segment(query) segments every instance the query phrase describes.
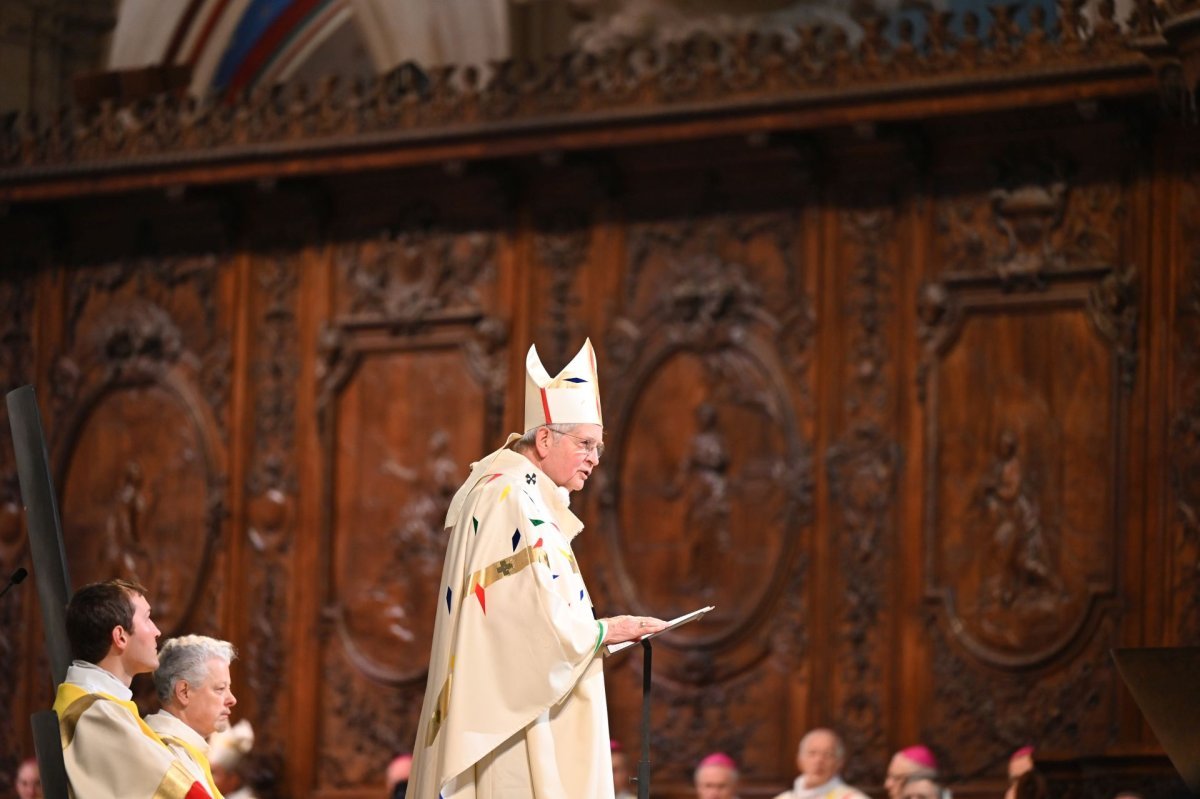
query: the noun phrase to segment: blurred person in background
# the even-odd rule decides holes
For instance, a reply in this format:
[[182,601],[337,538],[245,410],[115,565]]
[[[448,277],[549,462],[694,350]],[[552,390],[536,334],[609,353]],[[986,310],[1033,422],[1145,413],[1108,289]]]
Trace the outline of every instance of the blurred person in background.
[[36,759],[29,758],[22,761],[17,768],[14,784],[17,799],[39,799],[43,797],[40,775]]
[[817,728],[809,732],[802,738],[798,749],[797,764],[800,772],[791,789],[777,795],[774,799],[867,799],[865,794],[844,782],[839,776],[845,760],[844,743],[834,731],[826,728]]
[[387,794],[388,799],[405,799],[413,760],[411,753],[401,753],[391,760],[387,768],[386,779]]
[[209,759],[215,784],[226,799],[256,799],[256,793],[247,783],[246,776],[248,757],[253,749],[255,738],[253,728],[248,720],[243,719],[226,729],[213,733],[209,739]]
[[889,763],[884,784],[890,799],[899,799],[906,780],[918,776],[936,780],[938,776],[936,759],[931,750],[922,745],[914,745],[896,752]]
[[739,775],[736,763],[730,756],[717,752],[709,755],[701,760],[694,774],[694,782],[697,799],[737,799],[737,790]]

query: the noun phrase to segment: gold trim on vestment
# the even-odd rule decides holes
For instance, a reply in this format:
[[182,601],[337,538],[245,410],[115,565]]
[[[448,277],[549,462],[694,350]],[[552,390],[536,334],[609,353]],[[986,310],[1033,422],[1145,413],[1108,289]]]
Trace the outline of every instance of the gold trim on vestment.
[[475,572],[469,577],[465,589],[464,598],[474,592],[477,586],[485,589],[503,578],[513,575],[535,562],[541,563],[549,569],[549,560],[548,555],[544,548],[529,546],[510,557],[503,558],[481,570]]
[[97,694],[86,694],[70,704],[64,712],[60,715],[59,720],[61,744],[64,750],[72,743],[76,728],[80,718],[95,702],[103,698]]
[[153,799],[185,799],[191,788],[197,781],[191,773],[178,760],[174,760],[153,795]]
[[430,720],[426,746],[432,746],[443,722],[448,712],[448,704],[453,674],[452,669],[448,674],[439,693],[436,705]]
[[[550,569],[548,553],[542,546],[528,546],[511,556],[503,558],[488,566],[471,574],[466,582],[464,590],[464,600],[479,588],[486,589],[498,581],[517,573],[534,563],[540,563]],[[453,662],[451,662],[447,676],[442,686],[434,709],[429,720],[426,742],[426,746],[432,746],[448,713],[448,704],[452,684]],[[571,566],[573,572],[578,573],[578,567],[573,556],[565,550],[560,550]]]
[[208,784],[208,793],[215,799],[225,799],[216,787],[207,757],[193,746],[180,738],[160,733],[163,742],[169,744],[176,744],[186,751],[194,762],[201,767],[205,773]]

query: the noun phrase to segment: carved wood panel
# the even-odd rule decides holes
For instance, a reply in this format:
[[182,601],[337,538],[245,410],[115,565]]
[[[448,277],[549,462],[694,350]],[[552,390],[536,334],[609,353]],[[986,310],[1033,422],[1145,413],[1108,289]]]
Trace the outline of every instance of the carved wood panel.
[[1200,575],[1195,564],[1200,563],[1200,172],[1196,155],[1190,154],[1189,169],[1181,180],[1177,224],[1182,247],[1175,268],[1174,314],[1176,319],[1170,346],[1174,375],[1170,416],[1169,475],[1172,513],[1167,522],[1175,547],[1172,560],[1175,565],[1172,595],[1178,599],[1172,615],[1176,622],[1172,634],[1181,644],[1196,645],[1200,642]]
[[217,291],[221,268],[215,255],[128,259],[73,271],[69,280],[64,352],[53,365],[51,398],[57,439],[53,460],[64,516],[72,521],[63,529],[75,585],[120,575],[133,577],[148,587],[157,622],[167,636],[189,631],[219,632],[224,580],[219,563],[227,514],[225,444],[230,364],[226,314]]
[[835,561],[831,566],[834,589],[817,612],[829,618],[832,628],[828,659],[830,691],[824,712],[844,738],[847,752],[846,778],[859,785],[882,782],[881,764],[887,756],[886,737],[887,710],[885,675],[889,665],[887,638],[891,587],[894,579],[887,565],[895,549],[895,517],[902,452],[894,433],[898,350],[895,331],[903,215],[882,191],[855,187],[846,189],[845,208],[837,212],[836,262],[840,267],[834,294],[841,330],[829,333],[836,338],[839,357],[827,417],[838,421],[825,455],[830,508],[827,524]]
[[443,522],[450,500],[474,459],[501,444],[500,419],[506,386],[505,325],[482,311],[495,280],[495,232],[425,230],[387,233],[339,248],[335,263],[341,314],[322,332],[317,405],[324,465],[323,486],[322,561],[330,564],[321,625],[323,674],[331,676],[317,688],[320,730],[317,787],[323,792],[374,783],[390,756],[413,745],[426,672],[445,543]]
[[[1114,675],[1103,650],[1116,643],[1113,604],[1120,587],[1119,555],[1125,530],[1130,396],[1137,370],[1138,276],[1125,263],[1124,192],[1116,172],[1082,166],[1050,147],[1007,148],[994,162],[994,182],[988,193],[946,191],[934,204],[937,278],[922,286],[917,297],[921,350],[917,392],[924,405],[924,568],[934,707],[926,733],[964,777],[994,769],[1022,740],[1073,749],[1104,748],[1114,732]],[[1056,710],[1064,703],[1080,709],[1070,719]]]
[[[293,676],[292,659],[287,656],[289,633],[296,620],[289,602],[291,585],[297,574],[293,564],[297,519],[297,496],[299,489],[296,434],[297,396],[300,374],[298,296],[303,261],[293,253],[276,251],[253,259],[249,266],[248,316],[253,333],[247,366],[250,415],[245,432],[249,444],[244,473],[245,496],[240,545],[245,552],[240,598],[247,612],[237,630],[240,647],[239,677],[245,679],[241,714],[257,719],[296,719],[286,714],[284,705]],[[281,758],[288,738],[278,725],[257,725],[255,753]]]
[[[1166,636],[1200,638],[1195,480],[1200,190],[1194,174],[1142,176],[1178,204],[1159,222],[1172,244],[1158,248],[1129,219],[1150,216],[1149,194],[1096,132],[1083,135],[1070,108],[1071,130],[1046,147],[996,143],[991,118],[959,121],[923,155],[917,131],[857,130],[854,145],[830,135],[811,173],[797,164],[813,143],[794,137],[730,137],[634,148],[555,175],[556,154],[507,167],[461,164],[237,188],[223,211],[236,242],[212,218],[173,236],[191,201],[115,199],[109,208],[59,209],[68,253],[26,285],[0,279],[0,380],[35,371],[49,425],[77,583],[107,566],[146,573],[166,627],[227,635],[242,645],[237,692],[267,754],[283,755],[291,795],[363,799],[376,794],[387,757],[413,743],[441,556],[440,515],[469,463],[496,446],[519,411],[519,366],[530,339],[560,365],[586,333],[598,346],[610,450],[576,505],[588,526],[578,556],[600,613],[675,613],[711,601],[719,612],[655,647],[655,795],[684,798],[698,757],[719,748],[740,759],[748,796],[772,796],[793,779],[796,739],[813,723],[834,723],[848,738],[847,776],[873,789],[892,749],[924,738],[971,797],[985,794],[1012,748],[1025,743],[1109,764],[1113,747],[1142,745],[1141,730],[1113,710],[1120,688],[1105,651],[1146,629],[1151,590],[1167,596]],[[1165,513],[1171,573],[1115,559],[1157,534],[1123,506],[1124,493],[1144,490],[1129,421],[1160,413],[1169,435]],[[24,673],[0,684],[0,710],[23,713],[43,674],[28,585],[0,602],[0,666]],[[613,735],[636,751],[642,662],[635,652],[606,663]],[[9,568],[17,548],[11,462],[0,446],[0,565]],[[1164,343],[1144,339],[1147,314],[1174,316],[1157,379],[1143,365]],[[25,732],[0,732],[0,767],[15,760]]]
[[[806,352],[812,347],[813,312],[796,254],[800,232],[796,211],[784,210],[773,214],[726,213],[631,224],[621,303],[626,312],[608,325],[603,358],[606,426],[610,444],[599,482],[599,537],[587,544],[599,565],[607,612],[644,611],[668,617],[707,603],[721,610],[663,639],[657,649],[655,680],[661,691],[652,741],[668,791],[680,789],[701,756],[720,747],[744,761],[748,776],[779,779],[775,756],[790,727],[787,702],[766,713],[749,711],[806,679],[805,603],[798,587],[806,570],[813,509],[813,464]],[[640,659],[630,656],[607,667],[617,728],[632,737]]]

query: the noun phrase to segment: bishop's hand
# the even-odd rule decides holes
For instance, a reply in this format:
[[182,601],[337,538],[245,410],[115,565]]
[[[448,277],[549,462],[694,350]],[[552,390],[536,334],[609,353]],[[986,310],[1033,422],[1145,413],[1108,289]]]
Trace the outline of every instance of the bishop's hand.
[[667,623],[660,619],[653,617],[622,615],[602,620],[606,623],[606,635],[602,643],[605,645],[637,640],[647,635],[659,632],[666,627]]

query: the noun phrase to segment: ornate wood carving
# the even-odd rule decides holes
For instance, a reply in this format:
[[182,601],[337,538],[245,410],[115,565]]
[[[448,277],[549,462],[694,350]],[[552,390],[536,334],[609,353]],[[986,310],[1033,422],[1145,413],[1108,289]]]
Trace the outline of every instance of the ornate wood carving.
[[1089,184],[1073,179],[1076,168],[1069,159],[1049,148],[1012,149],[994,163],[995,183],[985,202],[976,196],[940,203],[937,216],[939,255],[945,271],[961,278],[998,279],[1003,289],[1030,290],[1042,287],[1044,274],[1086,266],[1115,266],[1122,262],[1114,221],[1121,219],[1126,211],[1119,187],[1110,183]]
[[662,640],[655,678],[670,684],[670,696],[657,724],[654,745],[670,774],[687,774],[705,748],[721,743],[738,752],[765,729],[779,730],[774,714],[748,729],[750,684],[778,686],[788,678],[768,667],[767,650],[779,644],[778,660],[803,671],[806,648],[804,591],[785,591],[804,575],[808,559],[802,542],[812,523],[814,467],[807,420],[796,415],[807,376],[803,365],[810,346],[809,304],[803,293],[800,267],[792,260],[798,234],[793,215],[721,215],[631,226],[623,305],[627,311],[606,332],[606,425],[611,444],[600,478],[599,504],[610,605],[622,608],[649,609],[666,616],[706,600],[724,609],[717,620],[706,618]]
[[951,759],[953,772],[966,778],[993,770],[1024,740],[1069,751],[1099,751],[1114,736],[1113,675],[1103,650],[1113,642],[1112,602],[1117,590],[1118,529],[1124,529],[1127,476],[1126,422],[1137,362],[1137,276],[1121,265],[1121,228],[1111,224],[1125,213],[1120,185],[1100,181],[1076,182],[1066,159],[1025,152],[1000,161],[998,187],[988,194],[939,199],[935,214],[943,275],[922,287],[918,299],[920,342],[919,393],[925,405],[925,566],[935,710],[926,735]]
[[[249,367],[253,407],[253,447],[246,473],[246,533],[250,554],[245,593],[247,607],[251,609],[248,633],[242,652],[243,668],[259,719],[277,719],[279,702],[289,679],[289,661],[285,654],[289,619],[288,586],[293,573],[289,560],[295,533],[297,490],[295,438],[297,385],[300,375],[296,311],[300,264],[294,258],[276,252],[253,263],[251,279],[255,298],[255,342]],[[261,728],[255,750],[281,754],[286,737],[269,725]]]
[[756,698],[755,683],[762,681],[760,676],[752,674],[729,680],[716,680],[707,656],[698,653],[691,659],[694,672],[691,686],[655,681],[655,700],[661,707],[651,733],[651,747],[657,762],[673,766],[667,773],[674,773],[687,779],[692,768],[704,757],[714,751],[727,752],[739,763],[750,763],[754,758],[747,758],[747,746],[762,738],[762,728],[770,722],[761,713],[759,718],[745,716],[744,708],[753,705]]
[[[441,570],[445,544],[442,522],[450,499],[465,473],[465,465],[499,443],[506,378],[507,325],[483,313],[483,299],[494,277],[495,233],[488,231],[449,231],[431,225],[420,231],[407,230],[342,247],[337,256],[339,306],[346,311],[327,325],[321,337],[317,408],[324,452],[323,551],[333,576],[323,613],[322,638],[329,668],[341,676],[321,688],[322,751],[317,782],[333,789],[376,781],[379,768],[398,749],[412,745],[430,645],[433,596]],[[344,739],[356,742],[352,752],[337,743]]]
[[73,563],[87,564],[75,579],[100,579],[118,575],[139,577],[151,591],[159,624],[168,635],[189,624],[217,633],[219,601],[206,604],[205,619],[193,616],[200,596],[217,576],[210,570],[226,516],[223,418],[228,404],[228,381],[211,375],[229,371],[227,338],[220,331],[216,294],[218,265],[212,256],[161,259],[139,258],[73,272],[68,290],[67,353],[58,360],[51,375],[52,402],[58,422],[55,452],[56,482],[62,492],[64,513],[73,519],[66,538]]
[[[75,346],[80,327],[98,324],[110,327],[104,346],[109,350],[102,356],[118,369],[157,362],[175,363],[184,352],[184,335],[195,365],[198,387],[218,423],[223,437],[227,435],[226,410],[229,402],[231,359],[229,340],[220,330],[217,288],[220,262],[214,254],[194,256],[132,257],[97,266],[74,269],[68,287],[67,345]],[[55,404],[59,408],[74,401],[80,375],[76,363],[57,363],[52,380]],[[104,308],[121,296],[151,299],[160,308],[142,304],[135,313],[145,318],[124,320]],[[185,330],[175,331],[175,324],[149,318],[166,314],[192,320]],[[91,318],[97,313],[109,313],[109,320],[97,322]],[[160,340],[153,337],[160,333],[169,337]]]
[[[944,602],[959,642],[979,661],[997,666],[1028,665],[1054,656],[1074,640],[1095,611],[1095,599],[1115,589],[1115,526],[1120,516],[1124,483],[1120,429],[1110,429],[1110,419],[1124,419],[1125,382],[1121,346],[1113,342],[1095,343],[1095,335],[1079,323],[1096,305],[1095,292],[1122,292],[1128,277],[1095,271],[1062,275],[1043,291],[1017,298],[1007,294],[998,276],[991,290],[970,291],[947,282],[924,288],[927,463],[925,506],[929,591]],[[1068,489],[1061,477],[1069,463],[1073,480],[1110,499],[1106,507],[1072,501],[1079,488]],[[1070,416],[1080,402],[1093,404],[1097,429],[1083,426]],[[1047,340],[1060,341],[1061,349],[1034,356],[1030,347]],[[954,408],[979,407],[977,418],[964,421]],[[960,547],[975,554],[971,563],[953,552]],[[1069,385],[1059,385],[1056,375],[1073,375]],[[957,488],[945,481],[947,474],[956,474]]]
[[383,688],[363,675],[344,653],[333,647],[324,647],[322,674],[328,675],[329,707],[324,715],[329,728],[325,734],[318,766],[318,781],[322,789],[355,788],[380,782],[381,763],[385,766],[396,753],[411,749],[416,738],[417,722],[425,687],[423,681]]
[[[918,301],[922,350],[917,389],[927,405],[925,502],[928,591],[943,602],[957,642],[979,661],[997,667],[1028,665],[1054,658],[1096,621],[1097,599],[1115,590],[1115,525],[1121,524],[1124,486],[1122,422],[1137,365],[1136,275],[1120,266],[1119,230],[1110,223],[1125,214],[1120,185],[1097,180],[1073,184],[1074,165],[1050,149],[1011,150],[997,162],[996,185],[985,199],[977,194],[939,201],[937,247],[944,270],[941,280],[923,285]],[[1111,501],[1104,508],[1074,501],[1081,484]],[[1090,404],[1094,413],[1086,423],[1075,408]],[[973,419],[954,409],[979,408]],[[953,550],[975,552],[969,563]],[[1072,489],[1063,484],[1069,464]]]
[[381,232],[372,240],[342,246],[338,253],[339,306],[344,312],[337,324],[326,327],[321,334],[318,377],[323,383],[317,399],[318,417],[324,419],[334,393],[360,363],[354,346],[348,346],[351,330],[388,329],[397,335],[426,336],[438,341],[445,340],[441,331],[471,325],[471,334],[454,339],[461,344],[468,367],[486,390],[488,431],[499,431],[503,409],[503,371],[495,368],[495,354],[506,343],[507,329],[498,319],[481,313],[485,305],[484,288],[495,281],[496,234],[482,231],[455,232],[423,221],[420,227]]
[[[77,182],[97,191],[236,158],[226,181],[286,169],[222,208],[237,239],[238,281],[221,255],[115,254],[148,230],[124,211],[147,202],[105,194],[106,214],[86,198],[0,206],[0,239],[48,229],[100,262],[31,266],[19,300],[0,280],[0,381],[18,361],[47,381],[48,419],[77,563],[101,563],[104,537],[115,539],[110,566],[188,562],[188,570],[149,576],[173,627],[214,633],[236,607],[245,705],[268,753],[296,753],[286,721],[313,722],[311,761],[291,759],[285,782],[301,795],[366,799],[389,755],[412,744],[428,646],[426,595],[441,566],[440,517],[467,464],[498,444],[513,385],[508,330],[532,333],[548,360],[564,360],[590,320],[597,322],[610,451],[577,509],[589,524],[578,553],[599,613],[672,612],[709,597],[720,612],[656,645],[655,782],[665,799],[682,798],[697,757],[720,746],[741,759],[751,795],[771,795],[792,779],[795,740],[808,722],[833,722],[847,734],[850,780],[876,784],[890,749],[924,738],[969,795],[984,794],[1014,747],[1030,741],[1104,771],[1143,731],[1112,703],[1121,695],[1103,650],[1158,631],[1168,644],[1200,642],[1200,494],[1200,222],[1200,184],[1163,150],[1135,162],[1111,150],[1112,115],[1143,112],[1134,88],[1120,101],[1056,105],[1014,117],[975,109],[1080,93],[1125,93],[1142,62],[1095,49],[1109,18],[1070,6],[1062,34],[1026,27],[1023,9],[995,9],[991,22],[934,14],[926,37],[869,23],[860,44],[807,28],[792,42],[696,40],[648,61],[641,50],[532,70],[501,64],[499,82],[446,70],[355,105],[337,90],[314,94],[274,121],[268,96],[188,109],[207,118],[172,128],[171,105],[129,145],[121,108],[75,140],[29,139],[31,168],[9,166],[0,183],[49,191]],[[905,116],[928,112],[929,175],[878,199],[845,196],[847,182],[887,183],[859,158],[865,153],[896,175],[893,124],[855,127],[853,145],[823,120],[862,118],[901,93]],[[28,583],[0,602],[0,670],[24,675],[0,686],[0,711],[23,713],[41,684]],[[606,662],[613,730],[634,750],[641,663],[636,654]],[[597,165],[490,159],[559,138],[565,148],[608,148],[637,125],[649,133]],[[0,444],[0,565],[23,546],[11,461]],[[364,170],[362,159],[434,158],[464,143],[480,143],[478,163]],[[808,136],[740,133],[764,120],[821,129],[821,167],[802,175]],[[242,536],[224,563],[224,472],[244,475],[244,515],[228,524]],[[338,153],[338,171],[291,191],[296,153]],[[1063,147],[1010,149],[979,179],[980,149],[1049,134]],[[921,486],[902,479],[912,432],[926,435]],[[296,459],[313,420],[295,416],[315,403],[318,459],[312,470]],[[286,648],[313,635],[320,669],[294,669]],[[29,737],[18,727],[0,735],[0,770],[13,763]],[[897,555],[921,550],[929,583],[914,584]],[[902,385],[914,346],[923,402],[914,406]],[[189,609],[193,572],[220,602]],[[311,614],[288,605],[303,584],[319,592]],[[896,297],[924,276],[914,319]],[[1113,569],[1114,558],[1148,541],[1148,557]],[[328,279],[332,290],[311,313],[299,304]],[[224,463],[224,427],[229,433],[245,463]],[[90,247],[99,217],[120,221]],[[497,183],[516,206],[494,214]],[[1126,472],[1163,451],[1163,468]],[[313,234],[313,198],[329,213]],[[900,524],[922,508],[926,527]],[[231,350],[233,318],[247,324]],[[1147,121],[1147,137],[1174,137]],[[528,287],[535,303],[508,303]],[[316,364],[301,358],[317,339]]]
[[1011,752],[1033,740],[1044,750],[1071,752],[1102,752],[1115,738],[1113,700],[1117,679],[1107,649],[1114,645],[1113,621],[1105,619],[1089,644],[1068,664],[1053,670],[1001,672],[977,667],[963,661],[958,646],[934,612],[926,612],[925,623],[932,645],[932,713],[920,735],[939,753],[939,766],[953,779],[962,780],[1002,770]]
[[1026,79],[1056,71],[1149,73],[1145,57],[1127,48],[1128,39],[1114,22],[1112,3],[1099,3],[1090,25],[1076,4],[1061,0],[1059,36],[1051,35],[1043,9],[1031,5],[1028,25],[1015,24],[1016,9],[996,7],[987,41],[977,35],[982,22],[975,12],[925,11],[924,37],[917,41],[911,20],[866,19],[857,45],[847,31],[833,25],[804,27],[791,36],[745,33],[720,37],[702,33],[662,49],[641,45],[594,54],[577,52],[538,63],[499,62],[485,75],[475,68],[439,67],[416,77],[418,70],[406,69],[365,85],[343,86],[333,79],[289,92],[262,88],[240,98],[175,99],[118,107],[108,100],[90,111],[71,110],[45,119],[18,116],[0,128],[0,165],[15,176],[30,168],[96,162],[161,162],[168,153],[211,151],[207,158],[228,158],[265,143],[279,150],[330,147],[356,136],[403,135],[417,129],[436,136],[481,123],[524,123],[570,114],[589,115],[602,110],[608,118],[637,114],[647,108],[672,109],[705,104],[773,100],[783,103],[820,103],[851,90],[868,90],[891,96],[1022,76]]
[[853,329],[846,344],[845,386],[841,393],[846,429],[826,452],[838,568],[842,587],[837,609],[835,657],[840,673],[835,716],[847,747],[846,777],[852,781],[878,780],[884,750],[885,709],[881,704],[886,651],[884,617],[887,598],[891,544],[893,540],[897,477],[903,453],[890,432],[895,384],[888,365],[896,358],[888,343],[896,267],[891,253],[896,235],[895,213],[890,209],[842,211],[840,220],[848,257],[855,259],[845,302]]
[[[591,238],[590,221],[585,214],[562,212],[539,218],[534,236],[534,246],[538,264],[549,273],[549,306],[543,315],[550,344],[545,356],[551,363],[566,363],[574,352],[568,350],[580,336],[582,328],[578,311],[582,301],[575,286],[576,278],[585,265]],[[546,341],[544,337],[538,335],[537,340]]]
[[491,233],[477,231],[453,234],[428,222],[418,222],[396,230],[380,232],[374,241],[356,242],[342,247],[338,257],[340,277],[346,289],[349,314],[373,318],[384,317],[395,327],[408,328],[433,321],[438,314],[459,312],[480,307],[479,285],[493,280],[495,240]]
[[1169,473],[1173,517],[1170,521],[1178,547],[1176,554],[1175,596],[1179,597],[1177,624],[1181,641],[1193,645],[1200,644],[1200,577],[1195,564],[1200,561],[1200,178],[1193,172],[1182,185],[1179,220],[1183,249],[1178,260],[1179,273],[1176,306],[1176,327],[1173,332],[1171,350],[1175,362],[1170,426]]

